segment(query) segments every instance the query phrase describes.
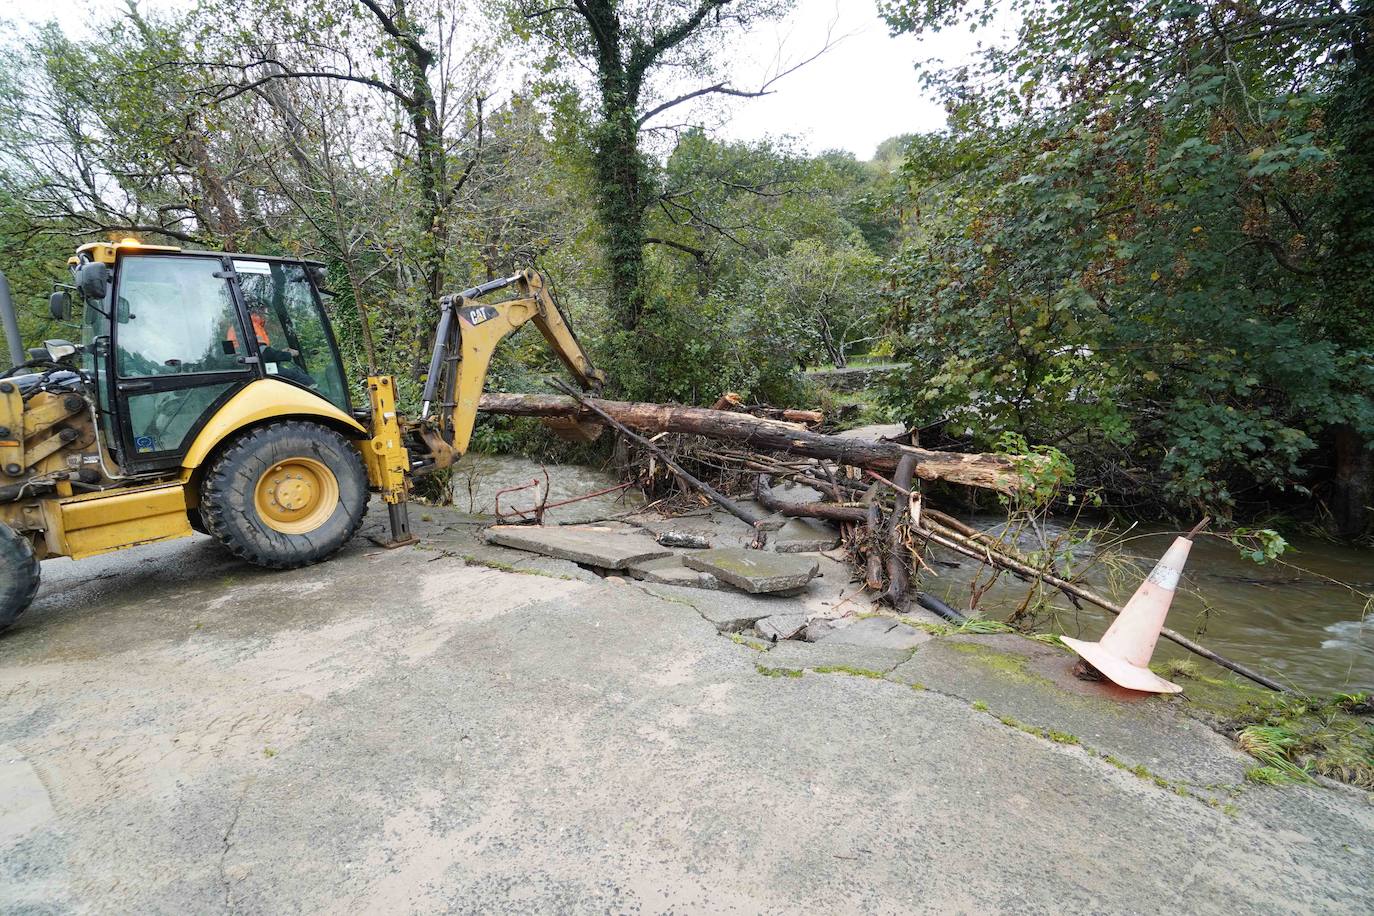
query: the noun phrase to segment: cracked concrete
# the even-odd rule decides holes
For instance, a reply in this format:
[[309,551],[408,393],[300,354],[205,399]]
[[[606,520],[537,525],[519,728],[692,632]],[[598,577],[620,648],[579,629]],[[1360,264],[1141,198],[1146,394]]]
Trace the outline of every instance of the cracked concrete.
[[6,912],[705,912],[1327,913],[1364,912],[1374,892],[1374,804],[1349,789],[1247,787],[1225,811],[1108,763],[1099,753],[998,722],[1030,682],[1002,663],[957,667],[945,638],[916,647],[871,678],[864,664],[803,666],[799,677],[763,677],[798,646],[740,645],[720,632],[780,611],[825,615],[854,598],[834,567],[802,599],[765,598],[572,574],[576,566],[517,569],[510,550],[480,543],[476,526],[441,511],[416,524],[423,547],[387,552],[359,539],[326,565],[278,574],[246,568],[203,537],[82,563],[49,563],[47,589],[19,626],[0,638],[0,740],[10,772],[31,771],[47,805],[0,836],[0,899]]

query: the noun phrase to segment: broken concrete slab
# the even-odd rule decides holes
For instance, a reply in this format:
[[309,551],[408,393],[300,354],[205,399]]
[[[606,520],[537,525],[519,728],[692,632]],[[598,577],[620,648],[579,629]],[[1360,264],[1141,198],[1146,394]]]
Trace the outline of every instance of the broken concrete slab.
[[671,551],[660,546],[650,537],[636,530],[596,526],[567,526],[551,527],[529,526],[493,526],[483,534],[489,542],[577,563],[607,569],[624,570],[632,563],[671,555]]
[[841,538],[838,531],[832,526],[822,521],[802,518],[794,518],[788,520],[782,527],[770,537],[769,542],[777,553],[796,553],[819,552],[833,549],[839,546]]
[[714,590],[667,584],[653,584],[646,582],[641,587],[647,592],[677,604],[689,607],[723,633],[736,633],[752,628],[757,621],[778,614],[796,611],[796,604],[774,594],[753,595],[730,588]]
[[805,587],[819,572],[819,565],[814,558],[739,548],[718,548],[685,555],[683,560],[690,568],[709,573],[729,584],[753,594],[786,592]]
[[831,634],[856,622],[854,617],[819,617],[810,620],[802,633],[802,639],[807,642],[817,642]]
[[1182,701],[1126,690],[1108,682],[1089,682],[1076,679],[1071,672],[1075,657],[1060,648],[1009,634],[986,636],[958,636],[935,639],[920,647],[909,661],[894,669],[888,679],[908,684],[918,684],[944,694],[986,704],[990,714],[1009,717],[1017,723],[1070,737],[1093,751],[1110,755],[1130,767],[1142,766],[1162,779],[1200,786],[1241,783],[1253,760],[1236,749],[1228,740],[1175,708]]
[[842,644],[807,643],[793,640],[778,642],[769,654],[767,663],[770,667],[791,670],[814,669],[845,669],[855,671],[870,671],[885,675],[909,659],[913,650],[906,650]]
[[886,617],[869,617],[858,620],[821,637],[814,642],[824,645],[837,645],[841,644],[896,649],[911,649],[933,639],[930,634]]
[[772,641],[792,639],[807,626],[806,614],[778,614],[755,622],[755,631],[761,636]]
[[669,556],[634,562],[629,565],[626,570],[633,578],[647,582],[701,588],[718,589],[724,587],[720,580],[711,574],[692,569],[685,565],[680,555],[674,554]]

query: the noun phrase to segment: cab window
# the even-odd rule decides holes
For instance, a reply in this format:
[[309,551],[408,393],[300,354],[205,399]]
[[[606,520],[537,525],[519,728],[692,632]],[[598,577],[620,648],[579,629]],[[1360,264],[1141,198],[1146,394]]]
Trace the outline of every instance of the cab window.
[[214,275],[222,269],[218,258],[138,256],[122,262],[115,304],[116,371],[120,377],[131,378],[212,372],[242,371],[237,344],[237,317],[227,279]]
[[344,410],[348,407],[342,372],[328,333],[325,318],[303,266],[298,264],[244,260],[235,260],[234,264],[265,372],[269,376],[280,378],[313,390]]

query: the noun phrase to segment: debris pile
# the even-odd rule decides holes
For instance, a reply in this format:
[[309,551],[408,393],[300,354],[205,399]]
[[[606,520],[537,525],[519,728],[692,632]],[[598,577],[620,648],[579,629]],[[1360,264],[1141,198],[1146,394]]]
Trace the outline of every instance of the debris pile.
[[[820,570],[806,556],[838,549],[870,597],[901,613],[914,603],[958,624],[966,615],[912,586],[930,568],[929,549],[938,547],[1026,581],[1037,580],[1065,595],[1076,607],[1085,601],[1119,615],[1118,605],[1018,553],[1014,547],[926,503],[924,485],[939,482],[1011,494],[1033,482],[1043,462],[1040,457],[958,453],[917,447],[904,427],[880,427],[835,434],[819,431],[824,418],[817,412],[744,407],[737,396],[726,395],[712,409],[604,400],[561,386],[566,395],[485,394],[479,408],[485,412],[559,419],[560,424],[598,422],[621,434],[622,472],[665,514],[683,513],[713,504],[748,525],[752,538],[747,548],[689,540],[686,554],[649,550],[642,555],[622,556],[646,544],[660,548],[671,531],[658,539],[587,528],[576,539],[605,540],[600,561],[559,542],[573,537],[543,529],[544,544],[527,548],[606,570],[625,570],[644,581],[712,588],[730,586],[752,594],[799,594]],[[836,634],[812,632],[811,621],[788,618],[757,625],[758,633],[768,639],[832,639]],[[1271,689],[1282,689],[1277,683],[1213,652],[1166,627],[1163,637]],[[530,528],[493,528],[492,540],[515,547]],[[883,644],[892,645],[914,637],[885,624]],[[784,496],[776,485],[786,481],[793,491]],[[853,632],[848,638],[858,638],[877,624]]]

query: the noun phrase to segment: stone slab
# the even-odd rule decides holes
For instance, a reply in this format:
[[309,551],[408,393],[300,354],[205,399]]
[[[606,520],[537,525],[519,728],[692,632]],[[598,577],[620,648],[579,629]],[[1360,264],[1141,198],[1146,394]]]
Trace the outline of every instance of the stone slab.
[[741,632],[752,628],[758,620],[784,613],[796,612],[797,604],[785,598],[771,594],[752,595],[729,587],[715,590],[669,584],[654,584],[646,582],[643,586],[644,591],[690,609],[724,633]]
[[761,636],[772,641],[783,640],[790,640],[805,628],[807,624],[806,614],[778,614],[755,622],[755,630]]
[[767,663],[770,667],[794,670],[822,668],[843,668],[884,673],[890,672],[909,659],[912,650],[902,650],[842,644],[807,643],[793,640],[778,642],[769,654]]
[[911,649],[931,640],[933,636],[923,631],[884,617],[861,618],[850,625],[834,630],[815,641],[822,645],[853,645],[897,649]]
[[666,557],[660,557],[631,563],[626,570],[632,578],[651,583],[680,585],[688,587],[718,589],[724,587],[720,580],[711,574],[692,569],[685,565],[681,556],[674,554]]
[[916,684],[972,702],[982,701],[994,716],[1009,716],[1022,724],[1075,736],[1084,747],[1113,756],[1131,767],[1141,765],[1164,779],[1201,786],[1240,783],[1254,761],[1217,733],[1175,708],[1187,701],[1129,691],[1108,682],[1089,682],[1076,679],[1071,672],[1075,657],[1063,649],[1010,634],[988,636],[959,636],[935,639],[919,648],[910,660],[893,671],[888,678],[903,683]]
[[739,548],[717,548],[685,555],[683,560],[690,568],[711,574],[725,582],[752,594],[788,592],[804,587],[819,573],[819,565],[814,558]]
[[633,563],[671,555],[671,551],[660,546],[650,537],[638,531],[600,526],[494,526],[486,530],[485,537],[491,543],[605,569],[623,570]]
[[840,533],[832,526],[822,521],[800,518],[794,518],[788,520],[777,532],[770,536],[769,542],[776,552],[791,553],[819,552],[834,549],[840,545]]

